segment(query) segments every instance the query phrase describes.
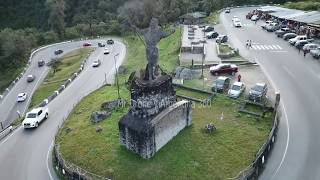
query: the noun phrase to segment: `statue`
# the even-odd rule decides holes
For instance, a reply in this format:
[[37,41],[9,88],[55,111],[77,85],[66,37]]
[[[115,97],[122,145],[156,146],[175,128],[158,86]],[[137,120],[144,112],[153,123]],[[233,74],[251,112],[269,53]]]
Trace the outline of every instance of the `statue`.
[[144,43],[146,47],[146,54],[148,62],[145,73],[144,80],[153,80],[155,79],[155,75],[158,66],[159,52],[157,45],[160,41],[161,39],[166,37],[173,33],[168,34],[161,30],[158,24],[160,24],[159,23],[158,19],[154,18],[152,18],[150,22],[149,28],[144,29],[140,29],[135,26],[131,24],[130,24],[138,34],[139,38],[141,33],[142,36],[143,34],[144,39]]

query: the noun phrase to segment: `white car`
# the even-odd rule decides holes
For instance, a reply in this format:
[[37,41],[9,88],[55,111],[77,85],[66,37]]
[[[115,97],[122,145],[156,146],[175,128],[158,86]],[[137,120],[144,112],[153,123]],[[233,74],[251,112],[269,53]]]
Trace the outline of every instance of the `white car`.
[[27,98],[27,94],[25,93],[19,93],[17,97],[17,102],[24,102]]
[[102,62],[98,59],[99,60],[95,60],[92,65],[92,67],[99,67],[101,63]]
[[251,17],[251,21],[256,21],[260,18],[259,17],[258,15],[254,15]]
[[22,124],[25,129],[30,128],[37,128],[42,121],[48,118],[49,112],[48,113],[48,108],[40,107],[38,108],[36,108],[27,113],[25,118],[22,123]]
[[233,21],[237,19],[240,19],[236,16],[233,16],[232,21]]
[[233,21],[234,28],[235,27],[242,27],[242,23],[241,23],[240,19],[237,19]]
[[229,90],[228,92],[228,96],[232,98],[236,98],[240,97],[240,95],[244,92],[245,88],[245,84],[242,82],[234,82],[232,86]]
[[307,44],[303,46],[303,50],[309,52],[312,50],[314,50],[318,48],[320,46],[318,44],[314,44],[310,43],[308,44]]
[[105,48],[104,50],[104,54],[110,54],[110,52],[108,48]]
[[289,39],[289,41],[288,41],[291,45],[295,45],[296,42],[302,40],[307,40],[307,36],[305,35],[300,35],[298,36],[294,37],[296,38]]

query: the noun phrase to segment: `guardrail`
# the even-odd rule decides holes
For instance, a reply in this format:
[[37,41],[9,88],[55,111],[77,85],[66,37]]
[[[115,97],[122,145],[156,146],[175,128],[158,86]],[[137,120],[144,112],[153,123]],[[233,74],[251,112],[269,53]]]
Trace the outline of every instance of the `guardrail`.
[[45,46],[39,48],[31,52],[29,59],[25,67],[21,73],[17,76],[15,80],[11,82],[9,86],[5,89],[5,91],[0,94],[0,101],[5,98],[5,96],[9,94],[10,90],[13,89],[13,88],[17,82],[21,79],[30,65],[32,60],[32,59],[36,53],[44,49],[54,46],[62,44],[65,44],[70,42],[72,41],[66,41],[64,42],[63,42],[52,44]]

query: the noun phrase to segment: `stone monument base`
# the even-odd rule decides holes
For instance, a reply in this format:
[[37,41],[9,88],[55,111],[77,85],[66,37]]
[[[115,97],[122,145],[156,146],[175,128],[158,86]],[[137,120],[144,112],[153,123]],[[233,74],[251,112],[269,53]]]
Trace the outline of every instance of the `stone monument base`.
[[186,127],[192,125],[192,105],[190,101],[183,100],[175,103],[162,111],[151,119],[147,118],[143,118],[136,116],[132,115],[132,113],[129,113],[122,118],[119,123],[120,140],[120,144],[125,146],[128,149],[138,154],[142,157],[147,159],[153,157],[158,150],[159,150],[166,144],[182,130]]

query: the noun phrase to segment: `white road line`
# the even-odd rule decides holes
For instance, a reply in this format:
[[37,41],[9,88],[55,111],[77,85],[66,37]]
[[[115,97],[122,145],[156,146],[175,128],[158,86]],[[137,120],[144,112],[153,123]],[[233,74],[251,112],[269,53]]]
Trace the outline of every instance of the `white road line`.
[[258,50],[261,50],[261,48],[258,44],[257,46]]
[[255,51],[257,49],[256,45],[252,45],[252,47]]
[[278,50],[276,51],[272,51],[270,52],[279,53],[285,53],[289,51]]
[[278,45],[276,45],[281,51],[282,47]]
[[272,46],[274,49],[278,49],[278,47],[276,45],[272,45]]
[[265,49],[263,45],[258,46],[263,50]]
[[270,50],[269,49],[267,45],[264,45],[264,47],[266,50]]
[[268,45],[268,46],[272,51],[273,49],[272,45]]
[[21,126],[20,125],[17,129],[13,130],[13,132],[8,136],[0,142],[0,146],[4,143],[11,137],[20,129],[23,127]]
[[53,180],[53,177],[50,170],[49,166],[50,160],[48,159],[52,156],[50,156],[50,151],[51,153],[54,142],[54,139],[51,143],[47,153],[47,167],[48,173],[50,177],[51,180]]

